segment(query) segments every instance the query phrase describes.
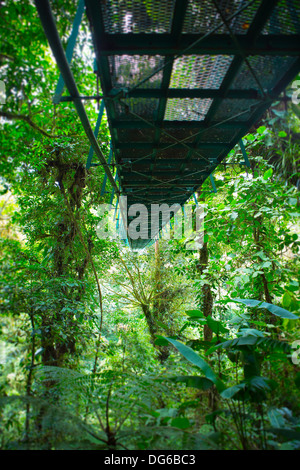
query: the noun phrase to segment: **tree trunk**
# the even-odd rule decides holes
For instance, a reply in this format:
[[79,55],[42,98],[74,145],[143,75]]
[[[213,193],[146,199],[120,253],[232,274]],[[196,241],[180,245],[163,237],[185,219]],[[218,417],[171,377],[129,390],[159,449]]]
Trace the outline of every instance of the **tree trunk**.
[[[265,273],[263,272],[260,276],[262,283],[264,296],[267,303],[271,303],[272,305],[272,298],[270,293],[267,279]],[[254,227],[253,230],[253,237],[255,244],[256,248],[260,251],[264,249],[260,239],[260,232],[259,227]],[[271,324],[275,325],[277,322],[276,317],[268,312],[268,320]],[[262,223],[262,217],[258,217],[258,221]],[[263,267],[261,271],[264,271]]]
[[[212,316],[213,308],[213,297],[210,284],[206,283],[201,288],[202,295],[202,299],[201,306],[205,317]],[[202,247],[199,251],[199,255],[200,255],[198,267],[200,273],[203,274],[204,270],[207,268],[209,259],[208,249],[207,242],[205,242]],[[212,337],[212,331],[208,325],[204,325],[204,341],[211,341]]]
[[155,347],[158,351],[159,360],[163,363],[169,356],[170,354],[169,347],[167,346],[163,346],[155,345],[156,336],[158,333],[158,329],[155,322],[153,313],[151,311],[149,306],[144,304],[143,303],[142,307],[150,333],[151,342]]

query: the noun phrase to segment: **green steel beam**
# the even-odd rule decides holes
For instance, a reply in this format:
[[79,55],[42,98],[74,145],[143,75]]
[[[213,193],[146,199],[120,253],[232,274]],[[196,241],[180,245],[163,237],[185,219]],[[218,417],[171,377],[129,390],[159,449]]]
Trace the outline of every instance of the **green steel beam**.
[[212,174],[209,175],[213,190],[214,193],[217,193],[217,189],[216,186],[215,181]]
[[244,144],[242,139],[241,138],[240,142],[239,142],[242,153],[245,160],[245,164],[248,168],[252,168],[251,167],[248,157]]
[[[206,54],[211,55],[235,55],[237,51],[236,45],[232,38],[227,34],[218,34],[212,35],[200,41],[201,37],[206,35],[196,34],[182,34],[179,41],[175,43],[173,37],[169,34],[139,34],[128,33],[124,34],[110,34],[102,35],[100,41],[97,35],[96,45],[102,56],[127,54],[128,55],[178,55],[190,46],[192,46],[185,54],[186,55],[202,55]],[[299,51],[300,35],[262,35],[258,37],[254,44],[251,44],[247,34],[237,34],[235,36],[245,55],[258,55],[295,56],[299,55]],[[195,39],[199,40],[199,44],[193,45]],[[269,12],[273,11],[269,6]],[[265,16],[267,22],[267,16]]]
[[[172,188],[172,194],[174,189],[186,189],[187,186],[191,188],[191,190],[187,191],[186,190],[186,194],[191,194],[185,199],[187,199],[192,195],[192,187],[196,186],[199,179],[199,175],[198,174],[197,179],[182,181],[185,177],[181,178],[182,183],[175,182],[174,184],[168,183],[167,189],[164,183],[158,183],[154,181],[150,183],[146,181],[137,181],[133,180],[131,181],[127,179],[122,186],[124,191],[129,188],[139,186],[143,188],[145,187],[145,183],[147,183],[147,188],[150,190],[164,190],[164,192]],[[201,171],[201,176],[209,176],[210,173]],[[183,193],[180,191],[179,195]]]
[[[156,99],[165,98],[225,98],[225,93],[222,94],[220,90],[214,89],[188,89],[184,88],[174,89],[170,88],[166,89],[160,89],[138,88],[133,90],[125,91],[113,88],[106,97],[102,95],[80,96],[80,100],[100,100],[105,98],[107,101],[115,101],[117,97],[115,93],[118,90],[120,94],[124,94],[124,97],[129,98],[158,98]],[[226,95],[226,99],[258,99],[260,96],[256,89],[246,89],[244,90],[230,90]],[[67,96],[62,96],[59,102],[70,102],[74,100],[74,98]]]
[[[105,193],[106,184],[107,180],[107,176],[105,173],[104,178],[102,184],[101,192],[100,194],[102,197]],[[108,160],[108,164],[110,164],[112,160],[113,152],[112,148],[112,144],[110,141],[110,150]]]
[[[201,130],[208,130],[213,126],[219,129],[232,129],[247,128],[247,122],[235,121],[230,121],[221,123],[218,121],[213,121],[209,124],[205,123],[202,121],[164,121],[161,126],[162,129],[195,129],[197,132]],[[116,129],[144,129],[153,128],[153,123],[148,123],[144,121],[130,121],[112,120],[112,126]]]
[[[151,150],[155,144],[151,142],[118,142],[116,146],[115,150],[138,149],[143,149],[147,150],[147,149]],[[193,150],[202,149],[224,149],[225,146],[229,148],[229,144],[224,142],[199,142],[198,144],[194,143],[185,143],[189,148]],[[170,144],[164,143],[159,143],[155,145],[155,149],[162,150],[169,148]],[[182,149],[182,145],[178,143],[174,143],[176,144],[172,144],[172,149]],[[134,157],[131,157],[131,160],[134,161]]]
[[[110,200],[110,205],[111,207],[114,198],[115,192],[115,191],[113,187]],[[117,172],[114,179],[116,183],[118,180],[118,173]]]
[[140,89],[140,88],[128,92],[126,97],[139,98],[207,98],[217,98],[238,99],[259,99],[260,96],[257,90],[251,89],[247,90],[230,90],[226,95],[219,90],[213,89],[198,89],[200,88],[190,89],[182,88],[174,89],[170,88],[166,90],[160,89]]
[[[97,120],[95,129],[94,134],[96,139],[97,139],[101,123],[104,110],[104,101],[102,101],[100,107]],[[93,158],[94,150],[92,146],[91,145],[89,152],[87,161],[86,166],[87,171],[90,168],[92,159]]]
[[[229,90],[226,95],[223,92],[223,96],[218,90],[200,89],[170,89],[166,92],[159,89],[138,89],[127,92],[126,98],[145,98],[149,99],[153,98],[158,99],[165,97],[169,99],[172,98],[182,98],[180,99],[188,98],[192,99],[197,98],[208,98],[235,99],[260,100],[261,96],[258,91],[253,89],[243,90]],[[82,95],[77,98],[83,101],[99,101],[105,98],[104,96],[90,95],[91,96]],[[273,98],[277,101],[286,102],[292,101],[290,97],[279,97],[274,94]],[[75,98],[68,96],[62,96],[59,101],[60,103],[65,102],[73,102]],[[109,95],[105,97],[106,101],[110,101],[115,100]],[[272,97],[272,93],[269,93],[269,97]],[[113,93],[116,89],[112,89]]]
[[[208,168],[208,163],[200,159],[198,160],[192,159],[186,167],[189,172],[193,172],[193,169],[204,168]],[[170,162],[168,165],[166,164],[167,160],[163,160],[165,161],[160,161],[159,167],[154,171],[161,171],[162,173],[166,172],[168,173],[173,172],[177,172],[179,171],[178,167],[174,167]],[[149,171],[152,161],[150,158],[145,165],[134,165],[135,170],[144,173]],[[122,158],[119,165],[122,169],[122,175],[128,167],[126,162],[123,163]],[[182,162],[182,160],[178,160],[178,165]],[[213,159],[212,164],[216,163]],[[175,160],[169,159],[173,162]],[[132,163],[135,164],[134,160]]]

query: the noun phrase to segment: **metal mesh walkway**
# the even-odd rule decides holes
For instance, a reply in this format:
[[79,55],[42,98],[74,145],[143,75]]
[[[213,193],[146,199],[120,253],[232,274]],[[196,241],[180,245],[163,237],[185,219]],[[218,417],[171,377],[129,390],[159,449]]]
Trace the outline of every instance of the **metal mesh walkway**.
[[[128,206],[142,202],[149,208],[152,203],[184,204],[268,108],[300,70],[300,0],[85,0],[86,10],[92,33],[99,76],[107,114],[121,194],[127,196]],[[132,247],[137,248],[145,246],[151,238],[149,221],[148,231],[139,240],[129,240]]]

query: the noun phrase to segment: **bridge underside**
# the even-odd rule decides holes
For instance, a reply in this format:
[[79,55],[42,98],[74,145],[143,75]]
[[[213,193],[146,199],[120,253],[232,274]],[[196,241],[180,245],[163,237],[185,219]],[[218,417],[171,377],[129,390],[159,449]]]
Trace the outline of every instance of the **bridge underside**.
[[[300,70],[300,0],[290,0],[85,0],[86,10],[92,33],[97,65],[110,130],[121,195],[127,196],[128,207],[141,202],[149,209],[151,204],[184,204],[263,114]],[[133,248],[141,248],[151,240],[151,220],[147,229],[142,230],[140,240],[128,239]]]

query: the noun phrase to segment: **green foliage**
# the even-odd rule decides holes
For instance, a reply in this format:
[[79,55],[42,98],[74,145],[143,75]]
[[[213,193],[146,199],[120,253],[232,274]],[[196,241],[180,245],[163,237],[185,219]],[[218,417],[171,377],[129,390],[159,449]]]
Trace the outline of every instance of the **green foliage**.
[[205,375],[206,378],[210,380],[215,384],[219,391],[221,391],[223,387],[222,383],[217,377],[213,371],[207,363],[197,354],[190,348],[179,342],[173,339],[169,338],[164,338],[169,342],[174,345],[183,356],[190,362],[197,367],[200,368]]
[[[292,319],[292,320],[296,320],[300,319],[297,316],[285,309],[265,302],[262,302],[250,299],[233,299],[233,301],[242,303],[248,306],[253,307],[259,308],[266,309],[272,313],[273,314],[281,318]],[[283,299],[283,304],[284,302],[284,297]]]

